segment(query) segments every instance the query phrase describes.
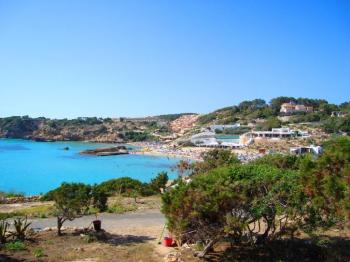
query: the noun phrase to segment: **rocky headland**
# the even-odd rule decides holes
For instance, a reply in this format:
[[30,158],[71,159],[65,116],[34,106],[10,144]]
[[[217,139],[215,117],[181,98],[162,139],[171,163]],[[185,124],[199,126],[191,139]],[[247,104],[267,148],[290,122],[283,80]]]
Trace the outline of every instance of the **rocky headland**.
[[94,149],[81,151],[80,154],[85,155],[105,156],[118,155],[129,154],[129,153],[128,149],[124,146],[114,146],[116,147],[100,148]]

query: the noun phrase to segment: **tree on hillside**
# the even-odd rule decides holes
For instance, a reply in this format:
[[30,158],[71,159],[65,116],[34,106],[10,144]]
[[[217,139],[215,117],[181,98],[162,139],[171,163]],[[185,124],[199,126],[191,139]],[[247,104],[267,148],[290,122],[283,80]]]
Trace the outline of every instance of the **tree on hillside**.
[[276,167],[280,169],[291,170],[297,170],[299,167],[299,160],[303,157],[299,157],[295,155],[291,155],[273,154],[269,154],[265,156],[252,161],[252,163],[257,164],[262,164],[271,166]]
[[332,139],[324,144],[324,151],[322,154],[317,160],[310,164],[312,160],[304,161],[301,171],[303,175],[303,185],[306,190],[306,192],[312,202],[311,208],[317,208],[324,212],[315,212],[315,219],[319,224],[323,223],[325,217],[334,221],[343,221],[344,210],[347,210],[349,218],[350,220],[350,139],[347,137],[338,137],[340,138]]
[[273,128],[277,128],[281,127],[281,121],[276,117],[269,117],[266,121],[256,126],[256,129],[259,130],[269,131]]
[[202,155],[203,161],[201,162],[196,162],[194,165],[194,172],[197,173],[202,173],[207,172],[218,167],[222,167],[240,163],[239,159],[237,158],[236,154],[232,153],[231,150],[221,149],[214,149],[207,152],[206,152]]
[[165,189],[166,185],[168,181],[168,177],[167,172],[160,172],[155,178],[151,180],[150,185],[151,189],[155,192],[160,193],[161,191],[161,189]]
[[262,99],[253,99],[255,100],[248,101],[244,101],[239,104],[238,107],[241,111],[253,111],[258,109],[263,108],[267,106],[266,101]]
[[341,106],[339,106],[341,110],[348,111],[350,111],[350,102],[343,102],[343,103],[339,105]]
[[91,198],[91,186],[80,183],[63,183],[60,187],[54,190],[52,196],[55,203],[56,212],[57,220],[57,231],[58,235],[62,235],[61,230],[64,222],[68,220],[71,221],[85,214],[89,207]]

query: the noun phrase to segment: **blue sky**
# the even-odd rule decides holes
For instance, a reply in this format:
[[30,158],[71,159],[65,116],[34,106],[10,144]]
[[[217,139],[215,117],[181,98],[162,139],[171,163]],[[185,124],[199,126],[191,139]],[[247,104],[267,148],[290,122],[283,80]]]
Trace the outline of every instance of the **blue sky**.
[[284,95],[300,97],[325,98],[334,104],[350,100],[350,2],[346,0],[270,1],[202,0],[84,1],[72,0],[48,1],[0,0],[0,116],[21,115],[54,117],[101,116],[141,116],[181,112],[209,112],[218,108],[236,104],[243,100],[258,98],[270,99],[277,96]]

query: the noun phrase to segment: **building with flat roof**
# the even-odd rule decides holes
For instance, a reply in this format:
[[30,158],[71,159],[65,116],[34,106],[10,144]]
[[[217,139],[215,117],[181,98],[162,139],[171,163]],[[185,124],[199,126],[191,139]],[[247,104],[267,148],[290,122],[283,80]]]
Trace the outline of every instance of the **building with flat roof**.
[[208,147],[229,148],[238,148],[243,146],[244,145],[240,143],[240,139],[239,138],[235,140],[236,139],[222,139],[218,138],[214,132],[208,131],[206,131],[193,135],[190,140],[194,145],[202,147]]
[[295,131],[290,129],[291,128],[272,128],[272,130],[270,131],[254,131],[250,132],[250,134],[252,137],[271,138],[286,138],[293,137],[297,134],[296,133]]
[[322,148],[323,147],[319,146],[309,145],[311,146],[306,146],[292,147],[290,148],[290,152],[291,154],[300,155],[310,153],[314,155],[320,155],[322,152]]
[[311,106],[306,106],[302,104],[295,104],[294,102],[290,102],[288,103],[284,103],[281,105],[280,112],[286,114],[290,114],[298,112],[313,112],[313,107]]

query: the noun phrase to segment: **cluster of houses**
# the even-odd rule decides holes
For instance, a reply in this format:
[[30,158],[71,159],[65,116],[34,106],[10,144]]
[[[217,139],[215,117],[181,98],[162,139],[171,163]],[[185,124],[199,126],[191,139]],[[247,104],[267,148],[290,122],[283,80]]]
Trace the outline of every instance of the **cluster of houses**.
[[274,128],[270,131],[252,131],[238,137],[232,137],[232,139],[227,139],[223,140],[219,139],[216,133],[217,130],[223,130],[227,128],[236,128],[240,126],[239,124],[235,125],[214,125],[202,130],[202,132],[196,134],[191,137],[191,142],[197,146],[210,147],[230,147],[235,148],[242,147],[248,145],[252,142],[254,138],[267,138],[265,139],[274,138],[279,139],[297,137],[297,136],[301,137],[306,138],[310,136],[308,132],[300,131],[296,131],[289,128],[284,127],[280,128]]
[[[204,129],[200,133],[196,134],[191,137],[191,142],[195,145],[201,147],[231,148],[242,148],[254,142],[254,138],[274,139],[273,138],[279,139],[297,137],[301,137],[305,138],[310,136],[308,132],[300,131],[296,131],[289,128],[284,127],[280,128],[274,128],[270,131],[251,131],[233,139],[221,140],[216,133],[217,129],[221,131],[230,128],[236,128],[240,126],[241,125],[237,124],[233,125],[213,125],[208,127]],[[318,146],[310,145],[311,146],[291,147],[290,150],[291,154],[301,155],[306,153],[310,153],[314,155],[319,155],[322,151],[322,147]]]
[[309,113],[313,112],[313,107],[311,106],[306,106],[302,104],[296,104],[296,103],[292,101],[288,103],[284,103],[281,105],[280,112],[286,114],[291,114],[299,112],[304,112]]

